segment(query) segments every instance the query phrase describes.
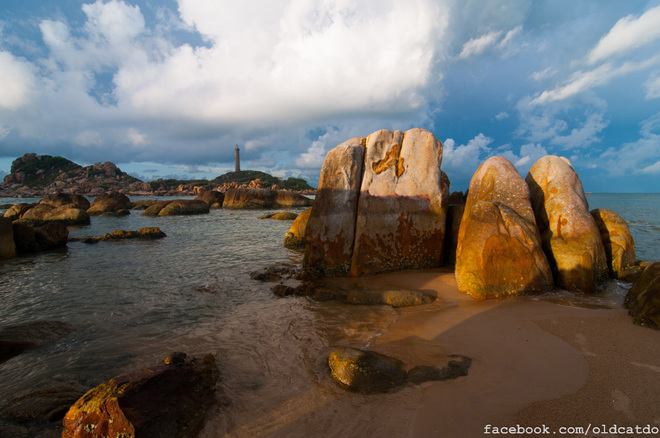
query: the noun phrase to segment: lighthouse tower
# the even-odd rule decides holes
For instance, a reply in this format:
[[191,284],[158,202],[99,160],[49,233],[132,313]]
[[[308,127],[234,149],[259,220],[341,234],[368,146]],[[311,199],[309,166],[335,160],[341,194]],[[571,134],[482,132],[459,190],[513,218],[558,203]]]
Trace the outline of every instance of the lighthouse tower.
[[235,150],[235,172],[240,172],[240,151],[238,145],[236,145]]

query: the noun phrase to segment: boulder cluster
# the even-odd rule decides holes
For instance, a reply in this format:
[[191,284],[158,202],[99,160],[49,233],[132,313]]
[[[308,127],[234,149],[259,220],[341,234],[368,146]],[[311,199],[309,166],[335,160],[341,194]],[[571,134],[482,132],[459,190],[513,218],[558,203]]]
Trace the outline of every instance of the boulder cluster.
[[466,197],[460,193],[449,194],[449,180],[441,169],[443,151],[441,143],[429,131],[413,129],[406,132],[382,130],[344,142],[328,153],[322,168],[315,202],[308,215],[303,233],[296,222],[285,238],[288,246],[305,246],[304,266],[327,276],[359,276],[399,270],[440,267],[445,261],[455,264],[455,273],[459,290],[479,300],[545,292],[554,288],[591,293],[609,276],[623,279],[635,264],[634,244],[625,221],[613,212],[601,209],[590,212],[582,185],[570,162],[563,157],[545,156],[538,160],[523,179],[510,161],[502,157],[493,157],[485,161],[472,177]]

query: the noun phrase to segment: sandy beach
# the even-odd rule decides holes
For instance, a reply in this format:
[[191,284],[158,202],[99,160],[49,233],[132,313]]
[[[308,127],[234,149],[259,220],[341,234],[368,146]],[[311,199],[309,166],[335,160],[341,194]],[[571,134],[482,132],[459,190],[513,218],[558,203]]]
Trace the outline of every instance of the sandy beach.
[[[468,356],[473,360],[468,376],[445,382],[428,382],[419,386],[409,385],[389,394],[364,395],[348,392],[330,380],[324,361],[333,346],[319,353],[313,370],[321,375],[315,384],[261,417],[247,414],[233,420],[243,423],[224,436],[275,436],[482,437],[503,427],[521,427],[519,436],[541,436],[545,433],[562,436],[601,436],[605,425],[608,436],[649,436],[644,434],[611,433],[611,427],[660,427],[660,352],[657,348],[660,332],[633,325],[625,309],[619,307],[616,297],[580,297],[559,294],[501,300],[477,301],[458,292],[453,273],[447,269],[410,271],[357,279],[334,279],[335,287],[363,287],[369,289],[419,289],[439,297],[432,305],[399,309],[399,315],[381,335],[369,342],[368,348],[400,359],[410,368],[419,365],[445,366],[453,353]],[[204,436],[216,436],[216,427],[208,427]],[[527,433],[534,429],[541,433]]]

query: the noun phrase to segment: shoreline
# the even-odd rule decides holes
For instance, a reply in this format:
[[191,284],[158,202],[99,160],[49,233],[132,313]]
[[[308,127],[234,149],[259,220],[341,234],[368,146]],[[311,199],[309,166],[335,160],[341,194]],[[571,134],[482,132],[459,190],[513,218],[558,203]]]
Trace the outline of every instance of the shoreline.
[[[428,437],[435,436],[483,437],[486,425],[497,427],[546,427],[560,435],[560,427],[613,426],[660,426],[660,412],[656,408],[660,401],[660,351],[650,348],[660,340],[660,333],[645,327],[635,326],[624,308],[608,308],[600,301],[585,297],[577,302],[562,303],[561,297],[527,297],[499,300],[477,301],[458,292],[452,272],[447,268],[424,271],[408,271],[350,280],[364,288],[416,289],[435,294],[439,299],[431,305],[400,309],[400,316],[367,348],[402,360],[408,369],[418,365],[445,365],[451,353],[465,355],[473,359],[469,375],[452,381],[423,383],[419,389],[410,388],[373,398],[386,405],[404,403],[397,408],[393,406],[386,422],[399,424],[388,436]],[[412,407],[405,393],[416,393]]]

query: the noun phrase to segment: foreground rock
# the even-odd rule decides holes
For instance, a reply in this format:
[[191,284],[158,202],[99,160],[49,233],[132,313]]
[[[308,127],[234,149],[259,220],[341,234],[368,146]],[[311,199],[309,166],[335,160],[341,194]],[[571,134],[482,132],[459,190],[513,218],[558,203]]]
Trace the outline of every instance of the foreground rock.
[[462,192],[454,192],[449,197],[447,212],[447,226],[444,244],[444,252],[445,250],[444,261],[445,264],[454,266],[456,262],[456,253],[460,226],[465,209],[465,198]]
[[21,223],[12,223],[16,251],[20,254],[40,252],[65,247],[68,241],[68,230],[66,226],[60,223],[53,222],[39,227],[34,227]]
[[207,355],[187,361],[184,353],[175,353],[166,359],[166,364],[121,375],[110,380],[89,391],[70,408],[63,420],[64,429],[62,438],[90,438],[94,436],[127,437],[149,438],[154,437],[193,437],[200,431],[204,423],[206,412],[216,404],[215,387],[219,373],[212,355]]
[[471,179],[464,213],[460,226],[457,245],[455,274],[459,291],[478,299],[487,299],[546,292],[554,287],[550,267],[542,249],[541,237],[537,228],[528,186],[511,162],[502,157],[492,157],[485,161]]
[[344,276],[350,273],[355,233],[355,221],[364,165],[366,138],[358,137],[342,143],[328,152],[322,166],[316,198],[305,229],[305,252],[304,265],[318,270],[326,276]]
[[372,291],[357,289],[353,289],[346,295],[346,303],[351,304],[357,304],[376,305],[380,304],[395,307],[408,307],[429,304],[435,301],[435,297],[418,290],[396,290]]
[[607,278],[608,272],[605,251],[598,228],[588,209],[588,205],[581,182],[567,159],[554,156],[545,156],[538,160],[529,171],[526,180],[530,188],[535,217],[543,240],[543,247],[553,272],[557,286],[570,291],[595,292],[599,284]]
[[31,322],[0,328],[0,364],[19,354],[28,349],[37,347],[54,341],[69,334],[74,328],[72,325],[58,321],[33,321]]
[[352,390],[363,393],[380,393],[389,391],[403,384],[406,379],[406,373],[404,369],[404,364],[400,360],[377,353],[353,348],[341,348],[329,354],[328,363],[333,379]]
[[90,215],[122,216],[130,214],[129,209],[131,205],[130,199],[125,195],[118,192],[112,192],[108,193],[102,194],[95,198],[87,212]]
[[11,220],[7,218],[0,217],[0,259],[12,257],[16,255],[16,246],[14,240],[14,234]]
[[594,219],[600,233],[603,242],[610,274],[615,278],[623,278],[631,266],[635,266],[636,260],[634,242],[628,226],[624,219],[617,214],[609,210],[603,209],[594,209],[590,212]]
[[657,330],[660,329],[660,262],[656,262],[646,268],[637,281],[633,285],[626,296],[624,306],[629,309],[629,313],[633,318],[634,323],[652,328]]
[[300,248],[305,248],[305,244],[306,240],[305,235],[308,222],[313,208],[309,208],[300,213],[295,219],[285,236],[284,242],[284,246],[291,249]]
[[14,221],[18,219],[26,212],[30,209],[37,205],[37,204],[19,203],[14,205],[7,209],[3,216],[11,221]]
[[354,391],[367,394],[388,392],[393,390],[407,382],[414,384],[419,384],[429,381],[445,381],[468,375],[472,360],[468,357],[457,355],[450,355],[451,359],[445,367],[425,366],[417,366],[406,372],[402,361],[379,353],[353,348],[341,348],[329,354],[328,363],[332,378],[344,387]]
[[148,240],[159,239],[166,237],[166,234],[157,227],[147,227],[134,231],[119,230],[99,236],[88,236],[80,238],[71,238],[70,241],[79,241],[85,243],[96,243],[100,241],[106,241],[130,239],[144,239]]
[[355,237],[350,275],[359,276],[399,270],[432,268],[442,266],[447,204],[449,193],[449,181],[441,170],[442,154],[442,145],[430,132],[419,129],[412,129],[406,132],[382,130],[373,133],[367,138],[364,170],[358,204]]
[[22,424],[33,422],[61,422],[65,414],[69,409],[84,393],[82,389],[68,385],[59,385],[30,392],[30,393],[10,399],[2,409],[2,415],[3,417]]
[[178,199],[177,200],[167,201],[159,201],[148,207],[145,211],[140,214],[143,216],[168,216],[187,215],[208,214],[210,210],[208,204],[200,200]]

